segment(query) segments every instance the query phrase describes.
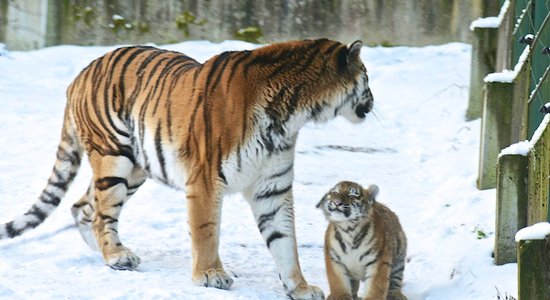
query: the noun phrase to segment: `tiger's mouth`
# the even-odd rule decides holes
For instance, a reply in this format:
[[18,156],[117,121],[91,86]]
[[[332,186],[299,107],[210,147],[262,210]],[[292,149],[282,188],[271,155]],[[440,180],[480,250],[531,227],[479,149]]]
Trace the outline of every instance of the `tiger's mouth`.
[[362,98],[363,101],[366,101],[363,103],[359,103],[355,108],[355,113],[358,118],[363,119],[364,119],[369,112],[372,111],[374,102],[373,96],[371,91],[369,87],[367,89],[363,91]]
[[362,119],[364,119],[368,113],[372,110],[373,104],[372,106],[372,102],[368,102],[368,103],[361,105],[357,106],[355,110],[356,116]]

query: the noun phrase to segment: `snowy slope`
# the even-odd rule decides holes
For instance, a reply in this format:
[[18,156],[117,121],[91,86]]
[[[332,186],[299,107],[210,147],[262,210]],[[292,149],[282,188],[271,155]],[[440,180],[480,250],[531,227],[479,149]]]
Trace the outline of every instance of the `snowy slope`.
[[[353,180],[365,184],[376,183],[381,189],[379,201],[385,203],[397,213],[408,236],[409,246],[404,292],[411,299],[479,300],[496,299],[498,293],[516,296],[516,264],[494,267],[491,256],[494,239],[495,190],[480,192],[475,187],[480,121],[465,122],[463,118],[467,103],[471,49],[469,45],[454,43],[447,45],[418,48],[363,48],[362,57],[367,67],[375,100],[375,112],[361,125],[352,125],[339,118],[323,126],[307,125],[300,134],[297,148],[294,191],[297,218],[296,223],[301,264],[306,279],[328,293],[322,250],[326,221],[315,205],[326,191],[340,180]],[[0,241],[0,299],[286,299],[273,262],[258,231],[246,202],[238,195],[225,199],[220,254],[227,268],[235,277],[235,283],[229,291],[192,286],[190,279],[191,258],[190,241],[187,232],[185,194],[151,181],[147,182],[125,207],[119,224],[122,240],[141,257],[142,263],[136,272],[115,271],[104,265],[100,255],[88,249],[72,224],[69,208],[84,192],[91,177],[89,167],[83,166],[75,182],[58,210],[39,228],[13,240]],[[89,47],[59,46],[28,52],[10,52],[8,56],[0,56],[0,222],[7,222],[30,207],[46,182],[54,160],[64,108],[66,86],[90,61],[115,47]],[[257,46],[234,41],[217,44],[201,41],[162,46],[183,52],[202,61],[221,51],[249,49]],[[488,236],[478,239],[480,232]]]

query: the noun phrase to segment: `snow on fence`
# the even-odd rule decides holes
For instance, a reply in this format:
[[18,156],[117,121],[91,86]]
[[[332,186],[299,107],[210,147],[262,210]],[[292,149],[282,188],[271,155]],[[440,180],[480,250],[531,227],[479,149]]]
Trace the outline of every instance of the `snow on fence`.
[[[481,139],[479,163],[478,189],[496,188],[497,202],[496,230],[494,255],[496,264],[518,262],[519,299],[550,299],[550,237],[546,236],[539,240],[521,239],[516,243],[515,235],[521,228],[538,223],[550,221],[550,43],[550,0],[502,0],[499,17],[472,22],[475,37],[472,58],[472,81],[469,107],[466,116],[467,120],[482,117]],[[487,74],[492,69],[497,73]]]

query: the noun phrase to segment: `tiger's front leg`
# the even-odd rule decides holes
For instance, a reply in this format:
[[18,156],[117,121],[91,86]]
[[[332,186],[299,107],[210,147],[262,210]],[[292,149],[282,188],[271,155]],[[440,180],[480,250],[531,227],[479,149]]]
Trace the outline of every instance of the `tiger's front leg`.
[[186,186],[188,210],[189,216],[188,220],[192,246],[192,258],[193,262],[192,271],[192,281],[196,284],[201,286],[218,288],[223,289],[229,289],[233,282],[232,278],[228,276],[224,269],[218,253],[222,197],[215,192],[215,189],[209,186],[205,186],[203,180],[198,180],[198,182]]
[[298,258],[297,247],[294,224],[294,214],[292,190],[292,177],[286,176],[279,176],[281,180],[269,181],[255,186],[244,193],[251,206],[252,210],[257,222],[258,227],[276,264],[286,293],[292,299],[310,299],[315,300],[320,299],[324,299],[324,295],[321,289],[315,286],[308,285],[302,274]]

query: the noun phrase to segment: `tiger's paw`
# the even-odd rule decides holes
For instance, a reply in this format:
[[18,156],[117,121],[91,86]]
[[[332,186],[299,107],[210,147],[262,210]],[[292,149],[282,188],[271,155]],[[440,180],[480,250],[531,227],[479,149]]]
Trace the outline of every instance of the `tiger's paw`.
[[294,290],[289,292],[287,290],[287,294],[291,299],[296,300],[323,300],[325,299],[323,291],[318,287],[317,286],[309,285],[302,283],[297,286]]
[[197,276],[193,276],[192,280],[194,284],[206,287],[212,287],[226,290],[230,288],[233,283],[233,279],[227,275],[223,269],[210,269],[203,272]]
[[129,250],[126,249],[121,251],[110,254],[106,259],[107,265],[113,269],[118,270],[135,270],[142,260],[135,254]]

